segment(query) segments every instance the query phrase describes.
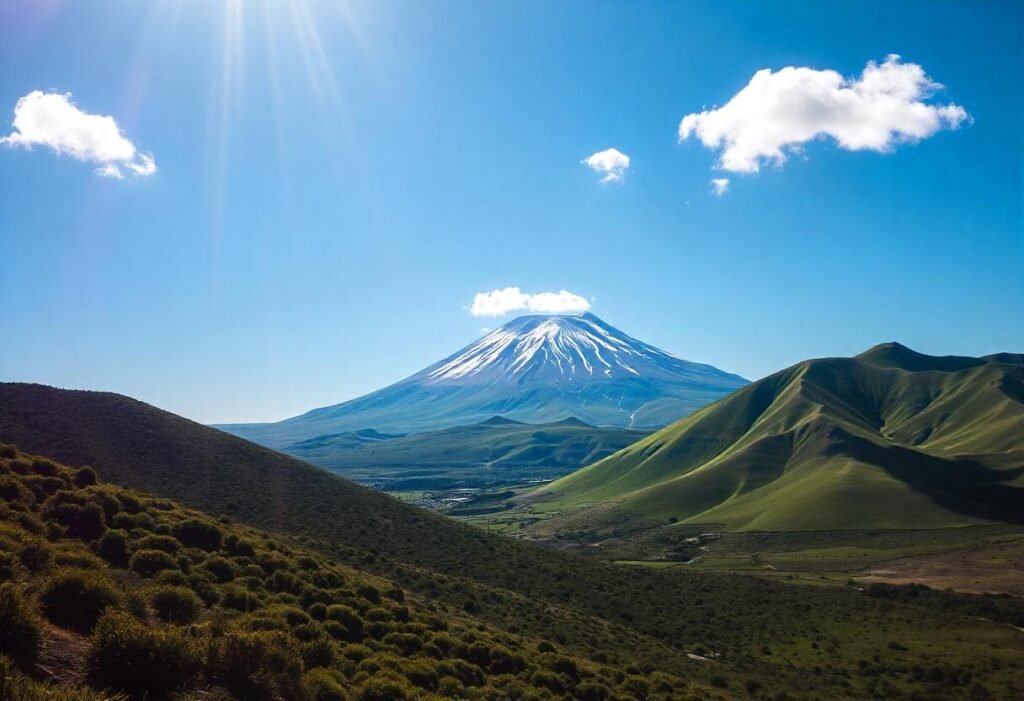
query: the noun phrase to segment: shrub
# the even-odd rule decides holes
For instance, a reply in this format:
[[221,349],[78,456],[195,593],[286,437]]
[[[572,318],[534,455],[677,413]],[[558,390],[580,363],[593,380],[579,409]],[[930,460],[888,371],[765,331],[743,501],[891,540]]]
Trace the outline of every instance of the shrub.
[[99,540],[96,547],[96,551],[98,555],[110,564],[116,567],[125,567],[128,561],[128,546],[127,533],[122,530],[107,530]]
[[165,552],[158,550],[139,550],[131,556],[128,567],[143,577],[151,577],[160,571],[177,569],[177,563],[170,555]]
[[140,550],[157,550],[162,551],[170,555],[176,555],[180,549],[181,543],[173,537],[165,535],[150,534],[141,539],[136,546]]
[[402,670],[407,679],[416,686],[428,690],[436,690],[439,682],[439,676],[436,670],[428,663],[416,660],[413,660],[404,665]]
[[226,608],[229,608],[244,612],[250,612],[255,610],[261,605],[261,601],[257,595],[238,586],[228,586],[224,588],[220,603]]
[[61,472],[61,470],[56,463],[46,458],[36,458],[32,460],[32,469],[37,473],[41,475],[52,477],[58,476]]
[[422,648],[422,642],[420,638],[414,634],[398,632],[392,632],[385,635],[381,641],[385,644],[395,646],[404,656],[411,656]]
[[165,586],[155,590],[151,598],[151,605],[157,616],[162,620],[169,623],[186,624],[196,621],[199,617],[203,609],[203,602],[191,589],[175,586]]
[[337,659],[337,651],[334,643],[324,637],[320,637],[309,641],[301,645],[301,653],[305,667],[309,669],[317,667],[322,667],[327,668],[332,667]]
[[349,640],[350,636],[349,630],[342,624],[335,621],[325,621],[322,626],[323,631],[336,640],[341,641],[345,641]]
[[514,653],[504,646],[498,645],[491,649],[489,655],[490,661],[489,668],[492,673],[497,674],[516,674],[526,668],[526,663],[521,655]]
[[371,657],[373,653],[369,647],[361,644],[349,644],[344,647],[342,652],[346,658],[357,662]]
[[279,698],[301,698],[303,662],[293,641],[283,633],[270,631],[249,632],[233,630],[227,632],[217,643],[211,659],[218,681],[239,698],[270,701]]
[[25,486],[20,480],[6,476],[0,476],[0,500],[7,502],[21,503],[30,506],[35,505],[37,500],[34,493]]
[[164,585],[184,587],[190,587],[191,581],[184,573],[178,570],[164,570],[157,573],[152,579],[154,583]]
[[363,620],[353,609],[345,605],[335,604],[327,607],[326,614],[327,621],[334,621],[343,625],[348,633],[346,639],[352,642],[359,642],[363,637]]
[[103,511],[100,506],[94,503],[79,505],[74,503],[64,502],[49,508],[44,516],[48,520],[55,521],[63,526],[68,537],[76,538],[86,541],[92,541],[98,539],[106,530]]
[[378,589],[371,585],[360,585],[357,589],[358,594],[372,603],[379,604],[381,600],[381,595]]
[[88,633],[92,631],[100,617],[107,608],[119,604],[122,598],[119,589],[102,573],[91,570],[64,570],[53,575],[44,583],[40,598],[44,613],[49,620],[58,626],[70,628],[82,633]]
[[130,513],[120,512],[110,521],[113,527],[129,531],[135,530],[152,531],[155,527],[155,520],[147,513]]
[[0,585],[0,653],[9,656],[20,668],[27,669],[38,657],[42,643],[42,628],[38,614],[33,604],[21,591],[11,584]]
[[605,701],[611,698],[611,692],[608,687],[597,682],[588,680],[583,682],[577,686],[574,692],[574,696],[581,701]]
[[90,467],[83,467],[74,473],[72,480],[77,487],[82,488],[93,485],[96,485],[98,481],[97,473]]
[[404,701],[408,699],[410,689],[402,681],[389,677],[373,677],[366,682],[357,697],[359,701]]
[[187,547],[193,547],[208,551],[215,551],[221,548],[223,537],[220,528],[213,523],[197,519],[189,519],[173,525],[172,535]]
[[339,679],[327,669],[319,668],[312,670],[305,675],[304,680],[307,694],[311,701],[348,701],[349,697]]
[[230,561],[222,557],[209,557],[203,564],[204,569],[212,575],[215,580],[222,583],[232,581],[235,577],[235,569]]
[[255,555],[255,548],[249,543],[243,540],[239,539],[237,535],[231,534],[224,539],[224,547],[231,555],[238,556],[244,556],[251,557]]
[[202,645],[183,630],[168,626],[148,626],[124,613],[111,611],[99,621],[87,657],[88,680],[95,686],[125,692],[134,698],[164,698],[172,692],[188,685],[199,673],[202,663]]
[[48,570],[52,562],[53,558],[50,547],[43,541],[36,539],[30,539],[20,548],[18,556],[19,560],[24,567],[29,571],[33,573],[39,573]]
[[16,564],[15,559],[11,553],[0,552],[0,582],[3,582],[15,579],[18,575],[19,569]]
[[63,548],[55,550],[54,554],[53,563],[54,567],[58,568],[87,569],[100,571],[106,569],[104,561],[89,552],[76,548],[72,550]]

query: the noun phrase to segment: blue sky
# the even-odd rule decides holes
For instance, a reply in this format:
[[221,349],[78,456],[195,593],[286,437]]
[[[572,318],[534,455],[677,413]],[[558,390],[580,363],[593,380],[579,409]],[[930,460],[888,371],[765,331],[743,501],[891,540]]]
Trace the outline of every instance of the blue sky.
[[[676,354],[755,378],[808,357],[851,354],[890,339],[936,355],[1024,351],[1024,219],[1022,214],[1024,6],[1013,2],[738,2],[329,2],[325,0],[10,1],[0,8],[0,132],[10,136],[18,100],[34,92],[69,94],[80,112],[112,117],[131,150],[114,163],[12,142],[0,147],[0,314],[6,333],[0,348],[0,379],[121,392],[205,422],[277,419],[368,392],[440,359],[512,316],[479,319],[469,312],[475,294],[514,285],[529,293],[566,290],[590,300],[592,311],[628,333]],[[885,152],[843,149],[832,136],[807,141],[780,165],[761,159],[757,173],[721,170],[723,151],[677,135],[682,117],[727,104],[762,69],[831,69],[855,82],[868,63],[895,53],[946,87],[923,101],[960,107],[968,117]],[[611,147],[630,157],[620,182],[607,182],[580,161]],[[741,109],[724,130],[758,130],[757,116]],[[157,171],[139,176],[129,168],[150,155]],[[118,163],[122,179],[98,175],[104,164]],[[709,181],[728,177],[728,190],[716,197]]]

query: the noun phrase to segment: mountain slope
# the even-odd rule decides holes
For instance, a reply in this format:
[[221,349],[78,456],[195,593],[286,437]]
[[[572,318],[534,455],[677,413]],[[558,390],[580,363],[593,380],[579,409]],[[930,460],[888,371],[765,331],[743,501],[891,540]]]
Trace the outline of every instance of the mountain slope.
[[385,432],[423,432],[480,422],[495,415],[531,423],[549,423],[572,415],[591,425],[626,427],[661,427],[747,384],[744,379],[709,366],[682,360],[627,335],[589,314],[566,316],[528,316],[515,319],[476,342],[404,380],[363,397],[272,424],[237,424],[218,426],[223,430],[277,449],[315,437],[370,427]]
[[689,523],[724,523],[732,530],[782,530],[868,528],[928,528],[984,522],[1022,522],[1024,511],[1024,355],[1003,354],[979,358],[936,358],[919,354],[897,344],[884,344],[853,358],[834,358],[806,361],[757,382],[599,462],[547,486],[541,493],[575,504],[619,500],[621,508],[658,518],[674,517]]
[[[15,442],[21,451],[47,454],[77,467],[90,462],[103,480],[148,490],[164,498],[145,501],[168,518],[180,510],[169,498],[214,515],[226,530],[243,521],[276,534],[251,536],[286,558],[302,552],[359,570],[361,575],[385,577],[404,589],[414,621],[421,609],[441,610],[429,628],[461,638],[459,621],[473,620],[475,640],[497,639],[490,654],[473,644],[471,666],[459,665],[455,673],[467,686],[465,693],[441,692],[463,698],[532,698],[516,681],[499,674],[506,696],[485,694],[472,665],[505,672],[500,647],[516,650],[525,638],[544,639],[535,647],[545,668],[529,677],[562,698],[571,697],[585,677],[566,655],[582,657],[599,674],[613,666],[615,689],[589,688],[587,698],[741,699],[755,680],[766,697],[857,699],[874,697],[877,683],[898,684],[912,692],[945,693],[932,679],[946,680],[945,670],[977,665],[975,678],[999,698],[1012,698],[1024,638],[1007,626],[949,612],[889,603],[852,590],[791,586],[748,577],[630,568],[590,561],[488,533],[412,507],[285,456],[116,394],[59,390],[38,385],[0,384],[0,442]],[[908,642],[902,661],[936,671],[910,680],[895,667],[863,674],[862,660],[891,640]],[[408,636],[380,640],[393,650],[384,666],[426,681]],[[358,688],[377,668],[356,664],[358,649],[345,649],[345,686]],[[366,609],[372,636],[380,635],[381,615],[361,590],[338,592]],[[274,615],[283,615],[294,595],[255,593],[274,602]],[[806,641],[814,636],[837,641],[814,656],[806,655]],[[665,688],[665,672],[688,680],[682,694]],[[263,630],[269,622],[246,615],[239,623]],[[301,602],[322,601],[323,592],[303,590]],[[235,581],[239,589],[256,584],[249,575]],[[427,698],[378,692],[373,698]],[[0,501],[18,493],[36,499],[20,490],[4,489]],[[714,662],[687,656],[714,653]],[[32,488],[54,488],[46,477]],[[431,645],[421,650],[439,660]],[[21,524],[26,514],[9,514]],[[276,533],[291,537],[283,546]],[[958,686],[954,697],[967,699]]]
[[325,468],[342,471],[347,467],[394,466],[436,466],[463,467],[485,465],[492,466],[533,466],[566,470],[588,465],[621,449],[648,435],[647,431],[611,427],[597,428],[574,419],[546,424],[528,424],[497,417],[476,424],[386,439],[353,441],[350,433],[317,437],[286,446],[285,452]]
[[[110,694],[84,695],[86,685],[143,698],[284,699],[302,701],[350,698],[335,687],[341,683],[357,698],[381,698],[380,684],[390,683],[389,699],[417,698],[436,690],[438,678],[476,665],[467,679],[487,697],[502,698],[510,677],[536,699],[562,699],[544,684],[541,638],[530,639],[490,625],[470,613],[442,607],[436,598],[407,594],[400,582],[339,565],[296,541],[187,509],[166,499],[96,481],[94,476],[0,444],[0,551],[5,583],[0,589],[0,654],[10,656],[26,672],[61,685],[36,694],[29,679],[10,680],[10,667],[0,660],[0,697],[7,699],[110,699]],[[581,683],[614,688],[625,670],[576,658]],[[241,674],[224,662],[236,645],[256,650],[270,642],[273,655],[248,654]],[[77,649],[84,653],[89,643],[81,638],[100,619],[94,644],[108,653],[79,659],[69,641],[83,640]],[[355,667],[344,654],[358,648],[362,668],[375,670],[354,679]],[[191,641],[196,646],[188,665],[172,652]],[[11,625],[12,600],[27,612],[19,629]],[[139,654],[154,644],[149,631],[172,643],[148,654]],[[85,595],[66,583],[81,582],[81,567],[89,566]],[[683,693],[690,681],[665,676],[667,683]],[[63,604],[53,592],[57,581],[70,592]],[[98,515],[92,520],[82,519],[70,503]],[[276,630],[269,640],[252,630]],[[464,696],[459,684],[446,695]],[[47,624],[30,612],[41,609]],[[89,670],[87,680],[76,670]]]

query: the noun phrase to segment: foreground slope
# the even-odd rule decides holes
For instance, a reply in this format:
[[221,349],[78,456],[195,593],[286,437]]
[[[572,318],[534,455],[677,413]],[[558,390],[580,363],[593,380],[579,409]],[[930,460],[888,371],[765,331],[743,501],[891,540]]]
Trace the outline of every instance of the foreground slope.
[[288,445],[283,451],[323,467],[345,473],[346,468],[378,466],[435,466],[542,467],[569,470],[593,463],[643,438],[649,432],[635,429],[591,426],[575,419],[543,424],[529,424],[496,417],[479,423],[412,435],[384,438],[372,437],[359,440],[350,433],[322,436]]
[[[438,602],[407,594],[398,583],[333,563],[298,543],[194,511],[157,497],[97,481],[91,469],[75,470],[0,444],[0,567],[5,584],[0,587],[0,655],[8,655],[24,677],[0,664],[0,697],[31,700],[33,691],[66,699],[105,698],[88,690],[125,693],[134,698],[197,697],[303,701],[349,698],[403,700],[437,694],[453,698],[560,698],[567,689],[578,695],[610,693],[628,676],[624,670],[566,655],[550,643],[495,629],[466,612],[445,610]],[[683,698],[691,684],[664,673],[654,679],[660,690]],[[552,674],[557,669],[572,669],[571,686]],[[58,686],[40,686],[33,677]],[[85,679],[73,673],[81,664]]]
[[746,384],[744,379],[708,365],[683,360],[621,332],[590,313],[579,315],[525,316],[512,321],[452,355],[395,384],[351,401],[318,409],[278,423],[223,425],[223,430],[276,449],[319,436],[369,428],[390,433],[424,432],[480,422],[496,415],[523,422],[547,423],[573,416],[591,425],[625,427],[660,427],[715,400]]
[[723,523],[733,530],[783,530],[874,528],[929,528],[991,522],[1024,521],[1024,355],[1002,354],[977,358],[925,356],[897,344],[883,344],[853,358],[831,358],[806,361],[757,382],[602,461],[549,485],[540,493],[570,504],[619,501],[622,508],[650,517],[696,523]]
[[[103,479],[162,495],[152,506],[171,515],[179,508],[165,499],[173,494],[186,505],[234,522],[244,521],[290,539],[286,547],[393,582],[405,589],[412,608],[438,606],[442,618],[469,616],[487,629],[476,628],[476,637],[498,635],[506,648],[525,638],[547,638],[557,651],[549,658],[551,644],[536,643],[544,665],[528,681],[568,698],[660,699],[773,697],[852,699],[907,696],[953,698],[1016,698],[1024,635],[1004,624],[976,619],[980,605],[993,612],[985,600],[943,602],[943,610],[888,603],[858,591],[796,588],[746,577],[633,570],[583,560],[489,534],[405,505],[295,460],[124,397],[104,393],[67,391],[33,385],[0,385],[0,442],[16,442],[24,452],[46,453],[76,467],[90,462]],[[470,669],[465,693],[417,691],[408,698],[534,698],[514,680],[498,679],[506,694],[484,694]],[[404,673],[413,641],[405,635],[388,638],[394,656],[381,665],[430,685],[430,675],[416,664]],[[613,690],[578,690],[585,665],[618,667]],[[351,682],[356,686],[379,671],[373,664],[357,664]],[[689,680],[685,691],[665,689],[659,671]],[[492,657],[473,644],[473,658],[490,665]],[[360,699],[404,698],[386,693],[352,695]],[[236,584],[249,588],[256,570],[247,570]],[[575,667],[562,659],[569,655],[583,659]],[[41,480],[39,489],[58,487],[52,480]],[[889,642],[899,642],[899,653],[886,652]],[[258,616],[252,627],[273,625]],[[899,658],[883,661],[879,653]],[[61,695],[28,698],[74,698]]]

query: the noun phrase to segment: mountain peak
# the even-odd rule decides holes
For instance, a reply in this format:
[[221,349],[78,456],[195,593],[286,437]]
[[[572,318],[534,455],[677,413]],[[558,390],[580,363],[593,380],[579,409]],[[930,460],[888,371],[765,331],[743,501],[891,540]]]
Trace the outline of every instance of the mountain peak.
[[908,347],[894,341],[879,344],[856,356],[857,359],[879,367],[898,369],[910,372],[925,372],[929,371],[950,372],[956,372],[983,364],[985,359],[956,356],[932,356],[915,351]]
[[589,313],[569,315],[531,315],[516,318],[439,364],[426,370],[426,378],[430,381],[492,382],[500,378],[529,378],[564,382],[597,377],[612,378],[656,374],[687,363],[666,352],[634,339]]

